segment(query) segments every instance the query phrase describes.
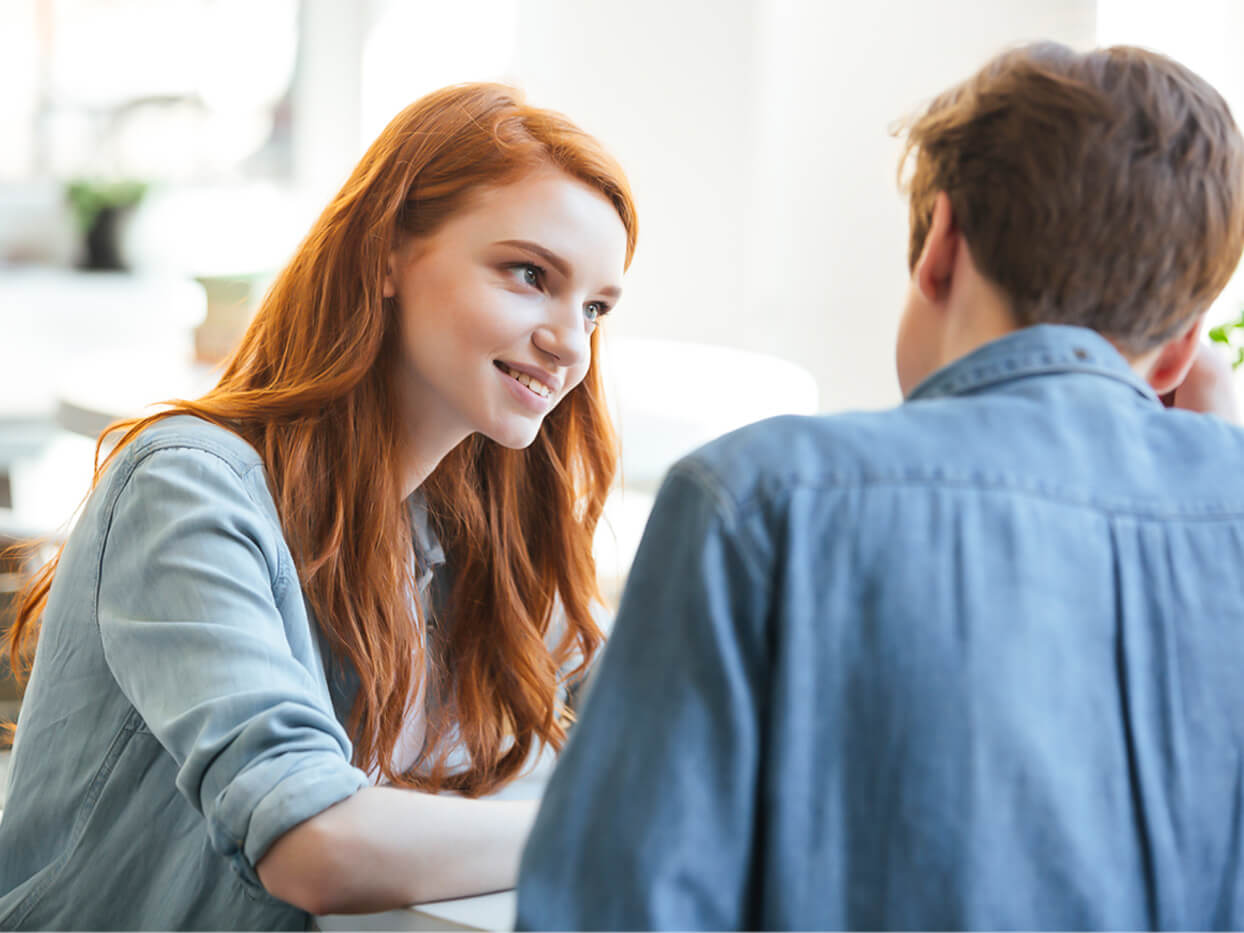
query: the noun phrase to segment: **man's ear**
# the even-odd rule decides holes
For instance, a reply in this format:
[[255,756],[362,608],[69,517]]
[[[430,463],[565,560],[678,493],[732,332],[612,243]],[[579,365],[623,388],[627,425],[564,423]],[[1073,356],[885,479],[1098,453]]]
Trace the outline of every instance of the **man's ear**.
[[938,303],[948,295],[961,238],[948,196],[945,192],[939,192],[935,198],[930,225],[924,241],[923,248],[914,268],[914,279],[918,288],[926,300],[932,303]]
[[1147,381],[1158,395],[1164,395],[1179,386],[1185,379],[1196,355],[1199,336],[1203,315],[1198,315],[1181,333],[1159,347],[1153,360],[1148,369]]

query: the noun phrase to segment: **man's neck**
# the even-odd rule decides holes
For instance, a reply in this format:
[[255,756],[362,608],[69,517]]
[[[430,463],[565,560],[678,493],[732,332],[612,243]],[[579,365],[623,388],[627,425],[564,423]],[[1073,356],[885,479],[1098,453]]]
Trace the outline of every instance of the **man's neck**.
[[1017,330],[1019,326],[1014,319],[1009,302],[995,286],[981,278],[976,278],[947,311],[946,325],[943,331],[940,351],[941,365],[945,366],[967,355],[982,346]]

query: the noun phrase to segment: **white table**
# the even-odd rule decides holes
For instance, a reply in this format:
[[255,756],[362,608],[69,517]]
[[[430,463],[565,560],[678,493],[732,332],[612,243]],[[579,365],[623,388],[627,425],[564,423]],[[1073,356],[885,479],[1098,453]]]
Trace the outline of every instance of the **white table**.
[[511,890],[477,896],[415,905],[403,909],[363,915],[329,915],[316,918],[319,929],[326,931],[359,931],[400,930],[404,931],[465,930],[507,931],[514,930],[516,908],[516,892]]
[[201,284],[179,277],[117,273],[88,273],[56,267],[0,267],[0,444],[0,479],[12,481],[12,509],[0,516],[0,530],[30,529],[40,535],[61,525],[89,485],[90,450],[83,444],[68,454],[73,444],[58,434],[57,413],[63,387],[91,374],[86,397],[104,397],[120,383],[162,367],[188,367],[193,354],[193,331],[206,314],[206,297]]
[[174,399],[196,399],[213,387],[219,379],[221,369],[184,358],[141,358],[129,353],[120,353],[110,359],[94,359],[62,377],[58,384],[55,411],[56,422],[64,429],[95,439],[107,426],[123,417],[132,417],[157,411],[161,402]]
[[[206,297],[202,286],[189,279],[119,273],[87,273],[66,269],[36,267],[32,268],[0,268],[0,337],[6,350],[0,377],[0,419],[53,417],[59,383],[82,367],[123,357],[145,360],[147,366],[162,359],[182,363],[193,357],[193,331],[206,314]],[[118,366],[112,376],[122,375]]]

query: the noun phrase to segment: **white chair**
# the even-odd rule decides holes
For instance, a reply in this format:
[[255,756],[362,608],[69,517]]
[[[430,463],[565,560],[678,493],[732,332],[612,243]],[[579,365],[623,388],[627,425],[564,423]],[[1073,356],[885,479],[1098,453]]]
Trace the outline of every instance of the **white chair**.
[[776,356],[722,346],[674,340],[616,336],[603,341],[600,364],[612,413],[621,438],[621,482],[610,496],[595,541],[596,558],[608,600],[615,602],[642,534],[657,488],[668,469],[679,459],[714,438],[745,425],[781,414],[813,414],[818,410],[819,394],[814,376],[800,365]]

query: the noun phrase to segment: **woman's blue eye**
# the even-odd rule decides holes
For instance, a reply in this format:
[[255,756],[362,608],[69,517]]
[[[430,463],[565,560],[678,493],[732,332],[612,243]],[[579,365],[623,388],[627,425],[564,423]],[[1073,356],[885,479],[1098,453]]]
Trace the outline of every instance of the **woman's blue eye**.
[[540,288],[544,277],[544,270],[539,266],[532,263],[517,263],[509,267],[512,273],[515,273],[519,278],[522,284],[534,288]]
[[585,316],[590,323],[595,323],[608,311],[608,307],[600,302],[589,302],[584,309]]

